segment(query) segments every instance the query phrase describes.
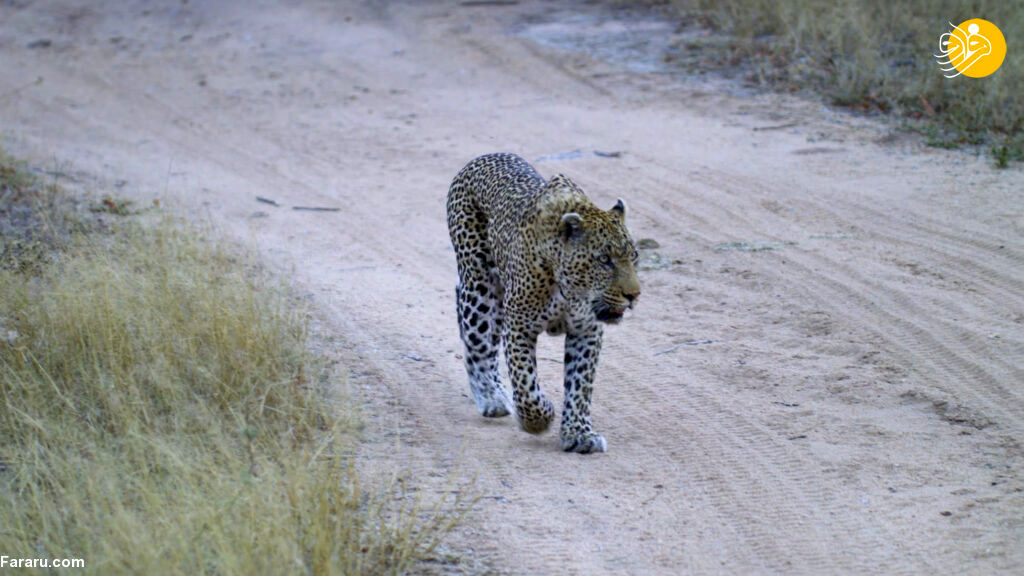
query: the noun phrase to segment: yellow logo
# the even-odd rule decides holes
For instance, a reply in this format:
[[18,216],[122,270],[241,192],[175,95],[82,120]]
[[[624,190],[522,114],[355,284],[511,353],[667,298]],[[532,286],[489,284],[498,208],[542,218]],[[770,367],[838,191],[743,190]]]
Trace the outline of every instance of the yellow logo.
[[939,47],[940,54],[933,54],[947,79],[962,75],[975,78],[985,77],[996,71],[1004,60],[1007,51],[1005,39],[1001,31],[992,22],[975,18],[955,26],[951,23],[952,30],[940,36]]

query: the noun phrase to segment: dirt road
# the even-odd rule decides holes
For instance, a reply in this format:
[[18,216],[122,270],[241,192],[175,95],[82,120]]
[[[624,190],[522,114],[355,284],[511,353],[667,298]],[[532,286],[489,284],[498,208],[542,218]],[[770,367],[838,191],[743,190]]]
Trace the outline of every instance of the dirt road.
[[[254,244],[311,299],[356,394],[368,401],[366,466],[403,475],[424,495],[472,484],[484,498],[451,540],[441,571],[525,574],[677,573],[1020,574],[1024,568],[1024,176],[1019,167],[1001,171],[963,153],[930,150],[879,125],[780,96],[743,94],[727,83],[688,81],[629,65],[643,54],[616,49],[615,41],[671,33],[671,25],[584,3],[556,12],[550,2],[465,7],[456,2],[347,4],[335,2],[129,2],[0,2],[0,125],[7,150],[45,163],[63,183],[148,204],[155,200],[207,218],[229,235]],[[567,173],[606,209],[620,196],[628,200],[633,237],[654,239],[660,247],[643,250],[641,305],[621,325],[608,329],[595,393],[594,426],[608,438],[610,452],[586,457],[560,453],[555,433],[531,438],[510,419],[482,420],[469,397],[453,310],[455,264],[445,225],[445,196],[450,179],[470,158],[493,151],[512,151],[534,160],[542,174]],[[556,404],[560,398],[560,341],[544,339],[539,353],[543,387]],[[292,205],[339,207],[339,212],[294,212]],[[256,195],[278,199],[280,208],[255,202]]]

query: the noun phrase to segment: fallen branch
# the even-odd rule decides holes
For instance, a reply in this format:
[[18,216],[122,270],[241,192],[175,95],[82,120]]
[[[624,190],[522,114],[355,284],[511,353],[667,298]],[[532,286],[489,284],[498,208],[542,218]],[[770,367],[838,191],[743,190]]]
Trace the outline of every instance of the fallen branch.
[[256,200],[263,203],[269,204],[275,206],[280,206],[280,204],[276,201],[275,200],[259,196],[256,196]]
[[654,353],[654,356],[670,353],[683,346],[695,346],[699,345],[710,344],[715,341],[709,340],[695,340],[693,341],[688,341],[679,343],[672,346],[668,348]]

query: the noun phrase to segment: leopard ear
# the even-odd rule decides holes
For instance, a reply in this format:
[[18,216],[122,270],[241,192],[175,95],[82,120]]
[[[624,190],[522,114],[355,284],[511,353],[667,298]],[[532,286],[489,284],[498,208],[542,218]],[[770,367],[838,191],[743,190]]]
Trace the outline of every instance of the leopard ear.
[[574,212],[570,212],[563,215],[560,222],[560,234],[564,240],[571,240],[578,239],[583,233],[583,221],[580,215]]
[[611,208],[611,212],[619,214],[622,220],[624,220],[626,215],[627,210],[625,202],[619,197],[616,204]]

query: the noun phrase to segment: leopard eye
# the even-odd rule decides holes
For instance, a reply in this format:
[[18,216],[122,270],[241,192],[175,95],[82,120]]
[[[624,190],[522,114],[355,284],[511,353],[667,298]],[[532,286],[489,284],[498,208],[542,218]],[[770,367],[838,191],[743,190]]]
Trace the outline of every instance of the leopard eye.
[[630,257],[631,262],[635,264],[638,260],[639,259],[639,255],[636,249],[633,249],[633,250]]
[[611,257],[607,254],[601,254],[597,257],[600,263],[606,266],[612,266],[612,261]]

